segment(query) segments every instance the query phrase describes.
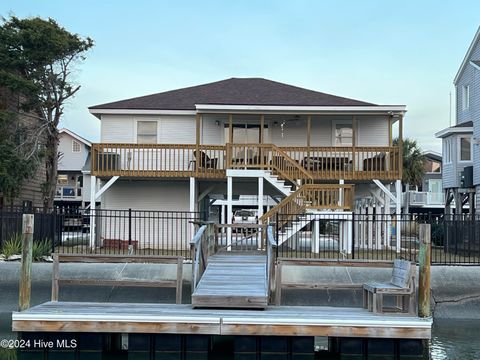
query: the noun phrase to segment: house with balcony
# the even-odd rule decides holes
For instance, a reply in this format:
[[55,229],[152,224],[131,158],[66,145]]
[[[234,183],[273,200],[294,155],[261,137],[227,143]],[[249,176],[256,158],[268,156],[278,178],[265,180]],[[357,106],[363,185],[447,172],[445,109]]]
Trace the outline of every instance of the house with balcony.
[[408,207],[410,212],[417,213],[444,213],[445,201],[442,183],[442,154],[430,150],[423,153],[425,159],[424,166],[425,173],[420,186],[411,187],[410,189],[405,189],[403,196],[403,206]]
[[[100,143],[91,144],[91,205],[95,212],[95,200],[101,200],[103,209],[120,209],[198,211],[209,213],[214,203],[221,204],[216,220],[226,224],[231,223],[234,202],[242,197],[255,196],[259,221],[264,224],[275,222],[278,226],[289,225],[290,234],[307,226],[299,216],[307,212],[336,212],[351,213],[354,209],[355,200],[374,190],[380,200],[376,211],[390,212],[390,202],[395,202],[394,212],[400,215],[402,164],[401,144],[404,114],[407,108],[403,105],[381,105],[332,95],[260,78],[232,78],[221,81],[93,106],[88,110],[101,121]],[[96,231],[91,231],[91,246],[108,239],[107,225]],[[150,232],[157,235],[133,234],[142,246],[149,246],[149,236],[163,236],[153,224]],[[394,135],[400,137],[400,146],[393,146]]]
[[445,194],[446,208],[446,213],[450,213],[450,205],[454,202],[456,215],[462,213],[462,208],[467,207],[471,213],[480,208],[480,74],[480,28],[479,28],[462,62],[454,80],[456,96],[456,124],[437,132],[435,136],[442,139],[443,161],[442,181]]
[[58,161],[58,171],[56,193],[54,203],[57,206],[64,208],[83,208],[90,200],[90,191],[89,193],[90,183],[89,174],[84,171],[85,165],[90,154],[91,143],[71,130],[64,128],[59,130]]

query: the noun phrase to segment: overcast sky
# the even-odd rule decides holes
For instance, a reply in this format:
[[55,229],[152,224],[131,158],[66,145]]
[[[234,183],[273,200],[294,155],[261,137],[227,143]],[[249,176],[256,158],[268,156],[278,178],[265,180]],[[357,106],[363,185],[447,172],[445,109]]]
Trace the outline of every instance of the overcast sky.
[[[234,77],[261,77],[332,94],[380,104],[406,104],[408,111],[405,121],[405,135],[417,139],[422,148],[440,151],[441,145],[433,134],[449,125],[449,93],[454,98],[453,79],[479,25],[480,1],[388,1],[382,0],[242,1],[210,1],[84,0],[80,1],[52,0],[0,0],[0,15],[52,17],[68,30],[94,39],[95,47],[88,53],[86,61],[78,67],[74,80],[83,86],[76,97],[67,105],[62,125],[93,141],[99,141],[99,121],[88,112],[87,106]],[[452,105],[452,121],[455,122],[455,113]]]

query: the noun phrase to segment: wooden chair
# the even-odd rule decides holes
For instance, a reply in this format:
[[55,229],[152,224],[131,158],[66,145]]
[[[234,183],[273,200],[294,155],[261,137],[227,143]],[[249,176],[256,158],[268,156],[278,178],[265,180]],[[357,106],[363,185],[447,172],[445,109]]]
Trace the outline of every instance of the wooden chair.
[[199,168],[213,169],[217,169],[218,158],[210,158],[205,152],[201,151],[199,151],[199,156],[197,155],[197,151],[195,150],[194,149],[193,154],[196,160],[190,162],[193,162],[197,164]]
[[416,293],[415,280],[416,266],[409,261],[401,260],[395,260],[393,265],[392,276],[389,283],[372,282],[363,284],[363,307],[375,313],[384,313],[383,301],[384,295],[395,296],[397,301],[393,311],[398,311],[412,315],[416,315],[417,304],[416,299]]

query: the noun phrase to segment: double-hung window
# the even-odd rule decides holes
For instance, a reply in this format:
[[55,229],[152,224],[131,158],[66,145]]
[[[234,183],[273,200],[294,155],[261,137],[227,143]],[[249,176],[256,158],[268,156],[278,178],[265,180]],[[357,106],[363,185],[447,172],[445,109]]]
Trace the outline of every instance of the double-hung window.
[[471,137],[469,136],[461,136],[459,139],[460,157],[459,161],[471,161],[472,159],[471,155],[472,151],[472,144]]
[[334,146],[353,146],[353,130],[351,121],[335,121],[332,123],[333,127],[333,142]]
[[137,143],[140,144],[153,144],[157,143],[157,121],[138,121],[137,124]]

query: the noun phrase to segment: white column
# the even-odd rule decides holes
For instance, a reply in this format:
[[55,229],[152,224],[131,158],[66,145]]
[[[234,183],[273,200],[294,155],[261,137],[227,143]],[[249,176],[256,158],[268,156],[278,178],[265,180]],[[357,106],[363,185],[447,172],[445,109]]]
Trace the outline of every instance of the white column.
[[373,209],[372,204],[370,201],[367,207],[367,229],[368,227],[367,234],[367,238],[368,238],[367,242],[367,246],[368,250],[373,250]]
[[[232,223],[232,218],[233,214],[232,209],[232,194],[233,190],[232,181],[232,177],[228,175],[227,180],[227,224],[231,225]],[[226,249],[231,251],[231,247],[230,247],[232,239],[232,230],[229,226],[227,229],[227,245],[230,246]]]
[[312,237],[311,241],[312,245],[311,246],[311,251],[314,253],[318,254],[320,251],[320,235],[319,231],[320,229],[319,222],[317,219],[313,219],[315,220],[312,220]]
[[[385,243],[384,245],[386,249],[389,249],[391,244],[391,220],[390,216],[391,212],[390,205],[390,201],[391,201],[389,197],[386,193],[383,193],[385,208],[384,206],[385,237]],[[390,189],[390,185],[386,185],[388,189],[389,191]]]
[[401,180],[396,180],[396,212],[396,217],[397,221],[396,228],[396,252],[400,254],[401,244],[401,199],[402,189]]
[[[264,185],[263,181],[263,177],[259,177],[258,180],[258,220],[259,218],[260,219],[263,214],[263,208],[264,192],[263,185]],[[257,242],[257,246],[258,250],[261,250],[263,245],[262,242],[262,231],[258,231]],[[259,221],[259,225],[261,223],[260,220]]]
[[90,185],[90,235],[89,242],[90,248],[94,248],[95,246],[96,223],[95,219],[96,199],[96,193],[97,181],[96,176],[92,175],[90,179],[91,184]]
[[350,214],[346,216],[347,221],[345,221],[347,230],[347,254],[349,254],[349,256],[352,252],[352,247],[353,235],[352,237],[353,229],[353,218],[352,214]]
[[[339,206],[343,206],[344,204],[344,194],[343,189],[339,189]],[[340,185],[344,185],[344,179],[340,179],[339,182]]]
[[[191,217],[192,221],[194,219],[194,215],[193,212],[195,211],[196,207],[196,184],[195,179],[194,177],[190,177],[190,188],[189,207],[189,211],[192,212]],[[192,222],[190,225],[190,238],[193,238],[195,235],[195,226]]]

